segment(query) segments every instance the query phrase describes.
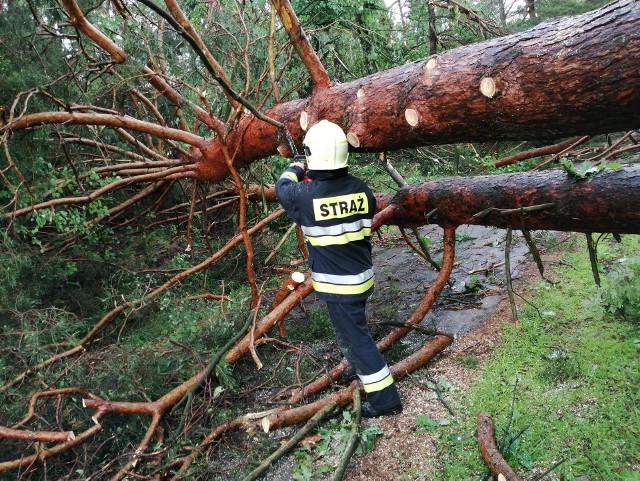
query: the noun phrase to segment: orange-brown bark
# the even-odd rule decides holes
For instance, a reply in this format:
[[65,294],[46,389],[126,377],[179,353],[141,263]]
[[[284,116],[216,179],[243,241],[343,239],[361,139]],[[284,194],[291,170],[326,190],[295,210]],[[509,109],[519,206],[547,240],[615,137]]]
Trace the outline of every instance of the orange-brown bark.
[[522,481],[522,478],[517,475],[504,459],[498,450],[496,443],[492,418],[488,413],[482,412],[477,415],[477,432],[479,448],[483,458],[492,472],[498,475],[503,475],[506,481]]
[[[352,382],[350,386],[312,403],[291,409],[283,409],[265,418],[261,422],[263,429],[267,431],[304,422],[325,406],[331,403],[335,403],[339,406],[343,406],[352,402],[354,392],[358,387],[357,382]],[[424,366],[436,355],[440,353],[454,341],[451,337],[437,335],[424,344],[419,350],[389,368],[394,378],[398,380]]]
[[[304,281],[304,274],[296,271],[290,274],[283,284],[279,288],[270,307],[269,312],[273,311],[280,304]],[[284,324],[284,317],[278,324],[280,337],[286,337],[287,335],[285,323]]]
[[531,158],[560,153],[566,149],[574,146],[574,144],[582,139],[587,139],[584,137],[575,137],[559,143],[529,150],[507,157],[506,157],[494,162],[494,167],[500,167],[513,164]]
[[553,230],[579,232],[640,233],[640,169],[640,165],[630,165],[619,169],[602,171],[589,180],[576,180],[562,170],[470,177],[457,177],[415,184],[402,189],[394,196],[377,196],[381,209],[390,204],[396,207],[386,223],[404,226],[423,225],[427,223],[460,225],[471,224],[530,230]]
[[[82,112],[42,112],[21,116],[0,128],[0,132],[11,129],[15,130],[47,124],[68,124],[101,125],[134,130],[156,136],[160,138],[181,141],[198,148],[206,146],[205,139],[201,137],[180,129],[176,129],[149,122],[142,121],[126,115],[120,115]],[[224,158],[219,159],[224,163]]]
[[122,63],[126,61],[127,57],[127,53],[113,42],[110,38],[94,26],[87,20],[77,4],[74,0],[61,0],[70,18],[72,25],[81,31],[102,48],[118,63]]
[[6,438],[23,440],[31,442],[64,442],[72,440],[76,437],[73,432],[51,431],[31,431],[8,428],[9,427],[0,426],[0,438]]
[[253,339],[257,339],[261,337],[265,334],[283,318],[297,304],[305,297],[309,295],[313,290],[310,277],[301,284],[275,308],[258,322],[252,334],[248,334],[235,345],[225,356],[225,361],[230,364],[236,362],[248,351]]
[[304,64],[311,77],[315,89],[323,89],[329,86],[330,81],[327,71],[309,42],[303,29],[299,22],[291,4],[288,0],[270,0],[276,10],[289,37],[293,45]]
[[[577,135],[587,135],[638,128],[640,124],[640,92],[636,80],[640,74],[640,38],[635,34],[640,28],[640,4],[632,0],[619,0],[593,12],[574,17],[565,17],[542,23],[528,31],[456,49],[347,83],[335,84],[317,91],[309,98],[280,104],[264,112],[270,117],[284,123],[298,142],[304,137],[299,118],[305,113],[308,126],[324,118],[341,125],[348,134],[353,147],[361,151],[381,151],[443,143],[516,139],[548,140]],[[250,114],[245,114],[226,142],[231,147],[239,146],[235,164],[241,166],[276,153],[291,155],[285,139],[274,126],[259,122]],[[202,180],[219,181],[229,174],[215,140],[211,140],[204,156],[194,175]]]
[[[640,203],[640,165],[628,165],[619,169],[603,171],[588,180],[576,180],[562,170],[548,170],[531,173],[503,174],[469,177],[452,177],[439,180],[407,185],[395,194],[376,194],[378,212],[374,219],[373,229],[378,229],[382,225],[396,225],[407,227],[429,224],[452,225],[470,224],[529,230],[552,230],[578,232],[640,233],[640,213],[637,208]],[[266,189],[264,198],[275,200],[273,189]]]

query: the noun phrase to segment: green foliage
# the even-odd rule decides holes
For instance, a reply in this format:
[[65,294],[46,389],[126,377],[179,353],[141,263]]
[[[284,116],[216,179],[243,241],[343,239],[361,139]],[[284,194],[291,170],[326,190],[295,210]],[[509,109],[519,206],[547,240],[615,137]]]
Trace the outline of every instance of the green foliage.
[[[333,471],[335,467],[335,462],[345,450],[351,436],[353,420],[351,411],[345,410],[342,414],[342,420],[333,418],[317,430],[320,438],[316,443],[305,445],[294,453],[297,461],[292,475],[296,481],[307,481],[315,479],[321,474]],[[383,435],[383,431],[377,425],[360,430],[360,442],[355,454],[364,454],[374,448],[375,439]]]
[[568,159],[562,159],[561,162],[567,172],[573,177],[579,180],[586,179],[595,175],[607,168],[610,169],[616,169],[621,167],[621,164],[616,162],[609,163],[605,162],[598,163],[594,163],[587,161],[575,163]]
[[[494,418],[497,440],[504,449],[505,458],[524,478],[532,470],[545,470],[561,459],[566,460],[554,469],[550,479],[575,479],[580,473],[612,480],[634,479],[638,462],[640,419],[636,407],[640,397],[640,369],[637,344],[640,334],[637,326],[605,310],[597,301],[599,294],[591,276],[588,256],[581,241],[581,252],[566,257],[567,265],[554,267],[557,284],[542,282],[536,287],[536,297],[521,309],[520,326],[507,325],[501,341],[492,358],[482,369],[478,380],[460,400],[455,410],[461,414],[446,425],[435,431],[443,458],[434,479],[471,479],[480,477],[487,469],[477,452],[477,440],[473,434],[475,415],[481,411],[488,411]],[[601,257],[609,261],[625,258],[640,247],[638,236],[626,236],[621,244],[600,245]],[[617,281],[614,289],[622,286]]]
[[292,324],[288,330],[292,338],[306,340],[333,338],[333,330],[329,316],[325,306],[321,302],[321,305],[315,305],[308,311],[308,315]]
[[637,323],[640,323],[640,256],[636,255],[631,255],[628,257],[623,257],[615,260],[606,273],[601,292],[601,299],[607,311],[614,315],[619,316]]
[[434,419],[428,415],[418,415],[416,418],[416,425],[419,430],[432,430],[437,428],[440,426],[445,426],[450,424],[450,421],[447,419]]

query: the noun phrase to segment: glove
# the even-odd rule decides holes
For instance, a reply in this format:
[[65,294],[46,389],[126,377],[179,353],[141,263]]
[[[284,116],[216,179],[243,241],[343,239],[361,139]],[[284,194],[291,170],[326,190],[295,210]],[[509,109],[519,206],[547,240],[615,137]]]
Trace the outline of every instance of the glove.
[[[306,156],[303,154],[298,154],[293,157],[293,162],[300,162],[306,164]],[[306,166],[305,169],[306,171]]]

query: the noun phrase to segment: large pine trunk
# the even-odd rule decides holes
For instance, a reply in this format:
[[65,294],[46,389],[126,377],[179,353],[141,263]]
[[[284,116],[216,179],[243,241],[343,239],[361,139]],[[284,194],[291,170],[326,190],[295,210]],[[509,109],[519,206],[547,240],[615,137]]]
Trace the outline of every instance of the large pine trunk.
[[[549,140],[567,136],[612,132],[640,128],[640,1],[620,0],[588,14],[551,20],[524,32],[476,44],[466,46],[350,82],[316,89],[311,97],[280,104],[266,111],[269,116],[285,124],[298,143],[307,127],[324,117],[344,127],[354,151],[384,151],[428,145],[461,142],[505,140]],[[277,153],[291,155],[285,136],[274,127],[245,113],[225,141],[231,152],[235,152],[234,163],[239,167]],[[197,176],[204,181],[219,181],[229,174],[218,139],[210,139],[198,165]]]

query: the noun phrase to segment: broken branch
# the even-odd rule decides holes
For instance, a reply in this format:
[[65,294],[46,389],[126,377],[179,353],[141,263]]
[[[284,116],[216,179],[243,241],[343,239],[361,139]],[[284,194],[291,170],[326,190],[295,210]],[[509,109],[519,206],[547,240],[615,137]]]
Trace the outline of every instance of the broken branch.
[[523,481],[507,463],[502,456],[497,447],[495,437],[495,433],[491,416],[485,412],[480,412],[477,417],[477,432],[479,448],[483,458],[492,472],[499,476],[503,475],[506,481]]

